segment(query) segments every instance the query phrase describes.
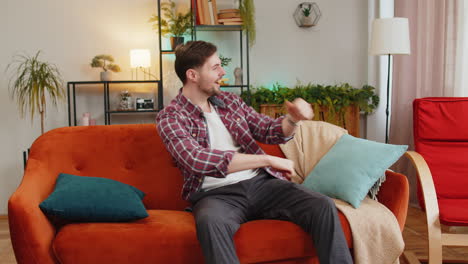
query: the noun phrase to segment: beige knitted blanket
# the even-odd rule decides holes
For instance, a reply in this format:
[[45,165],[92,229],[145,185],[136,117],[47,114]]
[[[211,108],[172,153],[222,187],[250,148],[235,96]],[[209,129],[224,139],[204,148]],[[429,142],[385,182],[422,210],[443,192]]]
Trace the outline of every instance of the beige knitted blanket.
[[[341,200],[333,199],[337,207],[346,217],[350,225],[353,239],[354,261],[357,264],[395,264],[399,263],[399,257],[402,253],[404,249],[404,244],[399,225],[393,213],[383,205],[378,202],[367,197],[362,202],[359,208],[356,209],[349,204]],[[297,176],[291,180],[300,184],[313,169],[318,162],[330,149],[343,134],[347,133],[346,130],[328,123],[317,121],[305,121],[299,126],[294,138],[285,144],[281,144],[280,147],[287,158],[294,161]]]

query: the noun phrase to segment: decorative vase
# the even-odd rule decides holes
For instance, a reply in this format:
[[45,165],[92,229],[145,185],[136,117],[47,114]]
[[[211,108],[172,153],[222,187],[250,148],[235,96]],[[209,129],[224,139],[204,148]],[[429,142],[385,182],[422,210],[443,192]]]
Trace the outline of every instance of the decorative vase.
[[126,98],[122,98],[119,105],[119,110],[124,111],[133,110],[133,104],[132,97],[124,97]]
[[120,100],[118,109],[121,111],[124,111],[133,110],[133,102],[131,94],[126,90],[120,92]]
[[173,50],[175,50],[177,46],[184,43],[184,37],[172,37],[170,38],[171,44],[172,51]]
[[235,83],[233,84],[237,85],[241,85],[243,84],[243,80],[242,76],[243,76],[242,68],[238,67],[236,67],[234,71]]
[[109,71],[105,71],[100,73],[100,77],[101,81],[111,81],[112,79],[111,72]]

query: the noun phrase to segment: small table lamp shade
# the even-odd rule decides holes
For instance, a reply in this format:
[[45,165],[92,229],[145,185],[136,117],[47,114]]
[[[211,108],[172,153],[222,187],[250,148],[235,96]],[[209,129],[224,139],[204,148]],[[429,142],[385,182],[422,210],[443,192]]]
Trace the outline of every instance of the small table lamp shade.
[[382,18],[374,20],[372,26],[370,51],[370,55],[404,54],[410,54],[410,46],[409,27],[407,18],[402,18],[397,17],[393,18]]
[[143,67],[146,68],[151,66],[151,61],[150,50],[146,49],[132,49],[130,52],[130,60],[131,68]]

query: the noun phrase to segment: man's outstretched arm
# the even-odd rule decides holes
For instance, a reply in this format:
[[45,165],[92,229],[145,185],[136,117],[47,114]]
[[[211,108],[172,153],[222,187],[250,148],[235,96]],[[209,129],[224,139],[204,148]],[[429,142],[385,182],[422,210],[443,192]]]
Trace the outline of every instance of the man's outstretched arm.
[[273,168],[284,173],[286,177],[290,177],[295,174],[294,167],[294,163],[290,160],[274,156],[268,155],[242,154],[244,153],[234,153],[233,157],[229,164],[227,169],[227,173],[231,173],[244,170],[253,169],[271,166]]

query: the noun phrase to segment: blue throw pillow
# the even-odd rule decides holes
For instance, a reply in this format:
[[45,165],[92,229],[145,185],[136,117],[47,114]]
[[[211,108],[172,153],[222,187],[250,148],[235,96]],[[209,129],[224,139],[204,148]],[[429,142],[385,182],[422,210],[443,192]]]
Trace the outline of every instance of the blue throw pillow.
[[384,171],[393,164],[404,154],[408,147],[407,145],[394,145],[381,143],[358,138],[344,134],[330,150],[317,164],[303,183],[304,186],[312,190],[326,195],[331,197],[340,199],[350,203],[353,207],[358,208],[360,204],[376,181],[386,172]]
[[148,215],[142,201],[145,194],[141,191],[134,187],[111,179],[95,177],[85,177],[61,173],[57,179],[55,188],[48,198],[42,202],[39,206],[43,212],[52,217],[56,217],[60,219],[82,222],[115,222],[135,220],[147,217]]

